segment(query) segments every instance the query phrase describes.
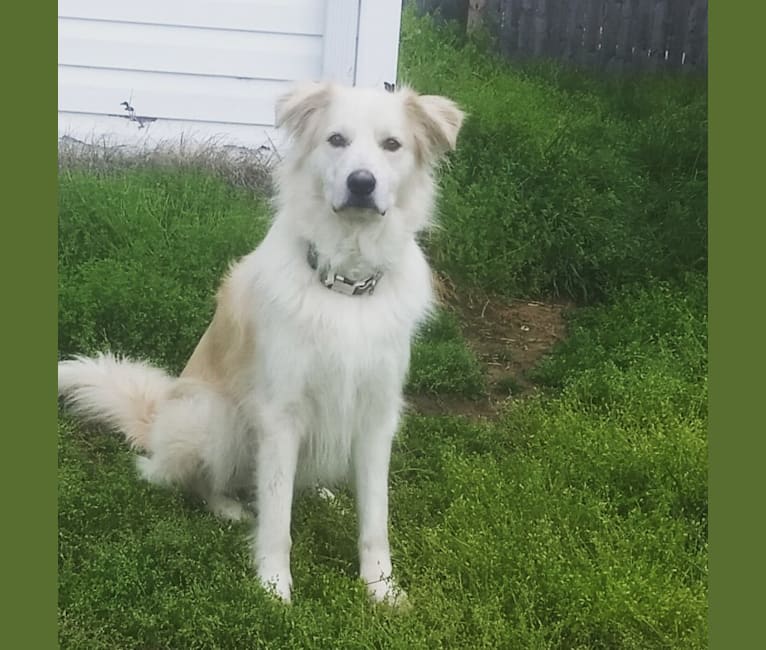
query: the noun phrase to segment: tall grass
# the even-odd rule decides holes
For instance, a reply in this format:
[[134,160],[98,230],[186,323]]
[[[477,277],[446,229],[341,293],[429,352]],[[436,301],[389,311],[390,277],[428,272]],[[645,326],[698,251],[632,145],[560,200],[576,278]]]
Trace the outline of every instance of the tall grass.
[[647,277],[674,280],[690,270],[705,270],[707,257],[706,200],[706,91],[703,79],[625,76],[608,78],[567,69],[555,64],[515,67],[487,54],[480,46],[461,37],[449,26],[436,27],[429,17],[418,17],[409,9],[404,14],[400,65],[403,79],[424,92],[444,94],[454,98],[470,113],[459,139],[459,153],[454,156],[443,177],[439,209],[442,227],[429,242],[434,263],[457,279],[495,288],[513,296],[561,294],[578,299],[602,298],[625,282],[644,281]]
[[151,166],[136,168],[118,166],[99,170],[63,169],[59,178],[59,350],[62,355],[108,349],[139,357],[151,355],[152,359],[175,371],[180,370],[213,314],[215,289],[230,262],[250,251],[264,234],[268,221],[268,202],[205,171]]

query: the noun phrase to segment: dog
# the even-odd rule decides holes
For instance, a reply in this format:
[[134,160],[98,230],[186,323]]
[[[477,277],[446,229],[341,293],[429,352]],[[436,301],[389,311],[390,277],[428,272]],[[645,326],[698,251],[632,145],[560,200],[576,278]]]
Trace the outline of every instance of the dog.
[[276,102],[276,126],[285,130],[291,145],[276,171],[275,217],[261,245],[230,268],[217,293],[215,314],[179,378],[150,365],[107,353],[58,362],[58,392],[74,413],[118,429],[136,450],[139,475],[155,484],[180,486],[200,496],[214,513],[229,520],[241,520],[248,513],[235,494],[254,489],[257,516],[251,543],[253,564],[261,583],[286,602],[291,600],[290,537],[291,505],[296,490],[351,481],[358,513],[359,573],[374,601],[397,605],[407,598],[393,575],[388,536],[388,472],[392,441],[398,428],[413,336],[432,310],[435,298],[431,271],[416,237],[431,224],[436,189],[435,174],[440,159],[454,147],[465,115],[451,99],[419,94],[408,88],[350,88],[327,82],[298,84]]

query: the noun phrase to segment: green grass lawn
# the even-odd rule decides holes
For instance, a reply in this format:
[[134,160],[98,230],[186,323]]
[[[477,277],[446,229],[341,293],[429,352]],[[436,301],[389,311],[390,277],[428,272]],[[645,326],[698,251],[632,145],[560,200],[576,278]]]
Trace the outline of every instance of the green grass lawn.
[[[511,70],[409,13],[405,14],[402,59],[407,75],[424,90],[454,94],[472,114],[458,152],[444,175],[440,210],[443,228],[425,241],[430,257],[461,291],[491,285],[505,299],[562,293],[581,301],[569,318],[568,337],[527,376],[539,389],[508,403],[492,417],[408,414],[395,444],[391,473],[391,532],[394,561],[414,607],[403,613],[372,606],[356,576],[356,520],[351,495],[342,490],[331,503],[308,493],[295,499],[293,526],[294,604],[285,608],[262,591],[248,563],[247,526],[220,523],[186,496],[139,482],[127,447],[114,435],[75,423],[62,412],[59,424],[59,623],[62,648],[508,648],[529,649],[704,648],[707,644],[707,404],[704,153],[704,96],[692,81],[636,80],[637,88],[544,67]],[[255,247],[268,225],[268,199],[260,186],[229,182],[200,166],[68,165],[60,172],[59,283],[59,354],[111,349],[152,360],[175,372],[181,368],[212,314],[214,286],[231,260]],[[414,398],[435,395],[446,401],[482,399],[489,389],[486,369],[465,337],[459,311],[444,311],[426,327],[416,344],[407,392]]]

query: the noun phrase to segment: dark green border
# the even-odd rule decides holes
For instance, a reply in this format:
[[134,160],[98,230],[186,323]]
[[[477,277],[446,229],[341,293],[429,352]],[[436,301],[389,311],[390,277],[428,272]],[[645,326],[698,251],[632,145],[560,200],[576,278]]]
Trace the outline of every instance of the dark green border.
[[760,3],[725,2],[721,0],[710,2],[709,53],[710,105],[710,354],[710,647],[717,650],[760,647],[763,643],[764,606],[763,579],[764,536],[760,533],[764,512],[762,497],[765,469],[763,407],[766,397],[764,390],[764,320],[753,313],[763,298],[766,217],[763,195],[766,184],[764,143],[763,30],[766,20],[766,8]]
[[57,52],[56,3],[15,3],[3,6],[3,47],[2,154],[6,162],[2,186],[2,222],[0,226],[0,276],[2,280],[2,376],[3,380],[2,483],[2,583],[4,595],[0,643],[5,648],[53,648],[57,646],[56,596],[57,544],[56,525],[56,408],[54,365],[56,354],[56,60]]

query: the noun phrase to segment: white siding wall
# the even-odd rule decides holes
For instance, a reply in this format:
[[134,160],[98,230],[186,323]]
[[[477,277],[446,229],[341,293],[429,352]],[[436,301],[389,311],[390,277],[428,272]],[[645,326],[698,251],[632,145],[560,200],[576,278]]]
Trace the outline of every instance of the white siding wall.
[[401,0],[86,0],[59,0],[59,134],[90,142],[104,138],[113,143],[138,145],[165,140],[205,141],[213,138],[221,144],[258,147],[273,137],[273,101],[294,80],[327,78],[360,85],[376,85],[395,80]]

